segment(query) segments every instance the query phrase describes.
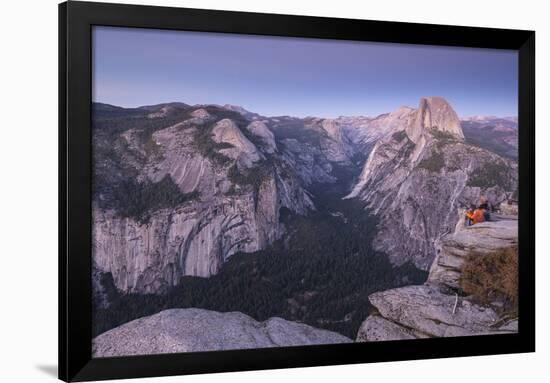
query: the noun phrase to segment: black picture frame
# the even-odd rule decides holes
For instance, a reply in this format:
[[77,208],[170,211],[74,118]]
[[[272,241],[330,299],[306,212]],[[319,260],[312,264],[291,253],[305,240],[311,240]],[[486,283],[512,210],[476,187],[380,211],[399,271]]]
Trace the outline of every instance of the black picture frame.
[[[530,31],[390,22],[282,15],[69,1],[59,5],[59,378],[66,381],[79,381],[282,368],[498,354],[533,352],[535,348],[535,132],[535,31]],[[519,285],[519,332],[515,334],[312,346],[252,350],[224,351],[92,359],[91,231],[91,30],[94,25],[149,28],[336,39],[518,50],[519,57],[518,89],[519,153]]]

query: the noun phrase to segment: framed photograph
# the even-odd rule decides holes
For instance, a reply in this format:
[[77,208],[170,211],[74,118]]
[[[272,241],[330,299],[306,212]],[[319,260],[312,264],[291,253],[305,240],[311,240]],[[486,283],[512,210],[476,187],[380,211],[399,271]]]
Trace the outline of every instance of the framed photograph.
[[59,5],[59,379],[77,381],[526,352],[534,352],[534,93],[535,32],[528,31],[97,3],[71,1]]

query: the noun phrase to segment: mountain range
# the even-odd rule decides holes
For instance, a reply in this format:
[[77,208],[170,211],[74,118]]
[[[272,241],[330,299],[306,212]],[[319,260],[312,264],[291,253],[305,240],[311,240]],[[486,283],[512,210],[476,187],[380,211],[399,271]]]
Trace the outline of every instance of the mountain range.
[[[124,108],[98,103],[93,104],[93,240],[94,300],[97,307],[106,311],[116,297],[134,294],[167,295],[186,278],[197,277],[215,281],[214,275],[225,279],[224,266],[236,255],[277,253],[299,248],[304,254],[324,251],[326,233],[356,233],[348,248],[343,244],[333,251],[361,258],[363,244],[399,271],[380,288],[398,287],[426,275],[437,254],[438,241],[454,228],[459,219],[459,209],[485,195],[495,205],[514,196],[517,190],[517,122],[512,118],[478,117],[461,120],[447,101],[440,97],[422,97],[417,108],[405,107],[375,117],[299,118],[288,116],[265,117],[233,105],[194,105],[171,103],[135,108]],[[316,324],[346,322],[345,314],[340,319],[311,316],[311,299],[318,291],[298,290],[284,299],[281,310]],[[354,292],[349,291],[346,309],[352,307]],[[362,311],[352,322],[357,324],[365,317]],[[322,290],[328,293],[330,286],[321,286]],[[341,296],[330,301],[336,305]],[[319,249],[313,242],[324,243]],[[257,279],[264,282],[269,274]]]

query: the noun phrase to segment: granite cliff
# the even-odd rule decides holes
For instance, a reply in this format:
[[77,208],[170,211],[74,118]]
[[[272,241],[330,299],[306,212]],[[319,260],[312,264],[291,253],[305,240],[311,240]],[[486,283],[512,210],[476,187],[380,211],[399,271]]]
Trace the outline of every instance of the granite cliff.
[[374,241],[375,248],[387,254],[395,265],[411,261],[419,268],[428,270],[435,257],[435,245],[442,235],[453,230],[458,219],[457,208],[476,201],[481,194],[486,196],[496,205],[512,196],[517,184],[516,164],[490,151],[465,142],[457,115],[446,101],[440,97],[422,98],[417,109],[402,108],[394,121],[392,133],[376,142],[351,193],[346,198],[359,198],[380,220],[378,234]]
[[[315,206],[287,162],[294,157],[274,156],[277,148],[272,134],[262,122],[250,122],[237,113],[217,107],[194,108],[177,106],[172,108],[162,107],[159,112],[114,118],[100,114],[95,123],[95,155],[97,166],[95,177],[93,216],[93,259],[96,270],[112,274],[115,285],[121,292],[161,292],[177,284],[183,274],[206,277],[216,273],[222,263],[236,251],[250,252],[259,250],[280,237],[284,230],[279,221],[279,210],[284,207],[297,214],[304,214]],[[312,171],[305,165],[305,172]]]

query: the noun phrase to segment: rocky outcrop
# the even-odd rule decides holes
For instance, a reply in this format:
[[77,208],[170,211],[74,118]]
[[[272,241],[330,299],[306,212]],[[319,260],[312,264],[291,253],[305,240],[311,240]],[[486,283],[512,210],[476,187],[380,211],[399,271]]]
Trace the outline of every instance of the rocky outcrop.
[[357,198],[365,202],[367,206],[379,219],[379,230],[374,240],[374,248],[387,254],[396,266],[411,261],[420,269],[428,270],[437,254],[435,245],[441,236],[452,231],[459,217],[457,208],[477,201],[481,193],[495,204],[507,199],[515,190],[517,182],[516,164],[489,151],[464,143],[457,115],[444,100],[438,97],[422,98],[418,109],[400,109],[393,118],[395,131],[375,144],[352,191],[346,198]]
[[212,118],[212,117],[208,112],[208,111],[202,108],[199,108],[191,112],[191,116],[198,119],[202,119],[204,120]]
[[216,123],[212,131],[212,139],[219,144],[226,144],[228,147],[219,150],[220,153],[238,161],[238,163],[244,167],[251,167],[253,163],[259,161],[263,157],[253,143],[248,140],[233,121],[226,118]]
[[[383,319],[392,325],[376,323],[372,320],[364,322],[360,331],[362,339],[370,340],[376,334],[380,338],[372,340],[386,340],[395,339],[394,334],[401,338],[400,333],[412,338],[480,335],[498,332],[498,328],[491,327],[499,322],[499,316],[493,309],[475,304],[466,299],[460,299],[459,305],[454,309],[456,298],[454,294],[444,294],[437,285],[428,284],[420,286],[410,286],[381,292],[370,295],[369,299],[376,308]],[[389,338],[384,339],[378,334],[373,333],[382,331],[379,326],[383,328]]]
[[254,121],[247,126],[247,130],[248,130],[253,134],[258,137],[259,137],[264,147],[264,149],[267,153],[271,154],[277,151],[277,146],[275,140],[274,135],[269,129],[263,121]]
[[92,357],[105,357],[173,353],[227,350],[329,344],[353,342],[352,340],[339,334],[279,318],[271,318],[263,322],[258,322],[246,315],[238,312],[223,313],[199,309],[171,309],[121,325],[94,338],[92,342]]
[[515,248],[518,244],[518,232],[517,217],[508,217],[503,218],[493,215],[494,222],[485,222],[468,227],[458,226],[456,232],[451,235],[446,236],[441,243],[438,254],[431,267],[428,282],[442,284],[453,289],[460,289],[459,282],[461,271],[464,261],[468,254],[475,253],[481,256],[502,248]]
[[369,300],[376,309],[376,313],[367,318],[360,327],[357,338],[358,341],[370,341],[393,340],[435,337],[465,336],[517,332],[518,321],[502,318],[493,307],[478,305],[461,291],[459,281],[465,257],[472,252],[482,255],[498,249],[517,246],[518,231],[517,220],[512,217],[503,217],[494,222],[487,222],[463,228],[443,238],[439,254],[433,264],[426,284],[418,286],[410,286],[378,292],[370,295]]

